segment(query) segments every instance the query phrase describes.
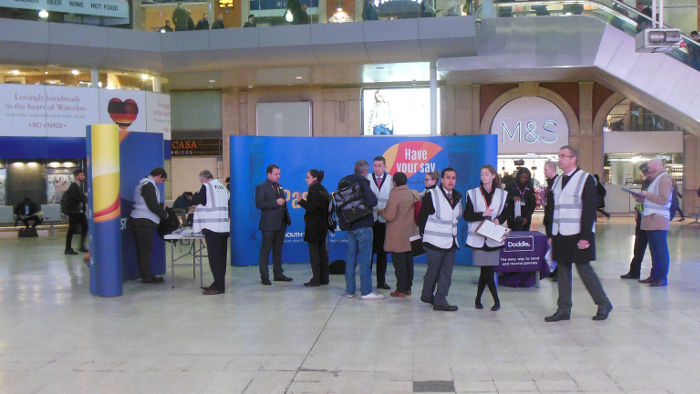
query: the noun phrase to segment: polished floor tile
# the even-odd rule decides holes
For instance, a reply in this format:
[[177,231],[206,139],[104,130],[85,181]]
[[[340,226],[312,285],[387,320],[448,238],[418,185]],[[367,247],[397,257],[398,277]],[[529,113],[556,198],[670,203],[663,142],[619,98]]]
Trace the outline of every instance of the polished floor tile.
[[[700,333],[700,226],[674,223],[669,233],[671,260],[668,288],[655,288],[618,278],[627,270],[633,244],[634,229],[631,217],[600,221],[597,237],[599,260],[593,264],[615,308],[606,322],[591,321],[597,309],[574,273],[574,306],[571,321],[544,324],[543,317],[555,311],[557,284],[545,278],[540,289],[499,288],[502,309],[497,312],[473,309],[478,269],[456,266],[448,300],[461,308],[455,313],[435,312],[417,299],[425,267],[417,265],[413,297],[368,302],[343,297],[344,276],[332,276],[329,287],[303,288],[311,272],[306,264],[287,266],[286,272],[294,281],[261,287],[256,266],[228,268],[226,295],[204,297],[199,292],[199,282],[187,267],[176,267],[175,288],[171,288],[170,275],[162,285],[146,285],[134,280],[124,284],[124,296],[104,299],[88,294],[89,273],[81,257],[62,255],[63,234],[43,235],[37,239],[19,239],[8,233],[0,233],[0,393],[279,393],[334,392],[405,393],[423,389],[451,387],[457,392],[528,392],[697,393]],[[648,275],[651,259],[647,253],[642,270]],[[482,302],[490,308],[491,298],[486,291]],[[205,284],[212,280],[205,266]],[[393,287],[393,269],[387,274]],[[441,385],[420,382],[449,382]]]

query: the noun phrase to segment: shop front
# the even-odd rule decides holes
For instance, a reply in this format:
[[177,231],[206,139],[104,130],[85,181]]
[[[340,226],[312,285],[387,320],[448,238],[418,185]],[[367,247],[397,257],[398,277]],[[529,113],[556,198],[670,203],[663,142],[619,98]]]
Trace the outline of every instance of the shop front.
[[498,171],[502,177],[514,176],[520,168],[527,168],[532,174],[533,184],[537,199],[537,207],[540,208],[544,197],[544,188],[546,184],[543,167],[548,160],[556,162],[559,148],[568,143],[569,129],[567,120],[560,108],[545,98],[532,96],[517,98],[506,103],[496,114],[491,125],[490,133],[498,135]]

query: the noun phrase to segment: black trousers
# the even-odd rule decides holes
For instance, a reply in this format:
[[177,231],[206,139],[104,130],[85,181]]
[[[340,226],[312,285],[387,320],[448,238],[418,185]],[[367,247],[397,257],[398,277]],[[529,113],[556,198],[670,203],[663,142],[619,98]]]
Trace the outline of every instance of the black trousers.
[[329,278],[328,255],[327,253],[325,240],[320,242],[308,242],[308,246],[312,273],[312,277],[310,281],[313,284],[329,284]]
[[131,225],[132,232],[134,236],[135,240],[138,264],[140,275],[142,279],[147,279],[153,277],[151,266],[151,257],[154,233],[154,228],[146,226]]
[[207,248],[207,253],[210,267],[214,280],[212,286],[212,290],[225,291],[225,281],[227,253],[227,249],[229,233],[219,233],[204,229],[202,231],[204,235]]
[[641,220],[637,220],[635,228],[635,237],[634,246],[633,257],[630,263],[629,273],[635,276],[640,276],[642,260],[643,260],[648,243],[647,232],[641,229]]
[[478,283],[476,300],[480,302],[484,289],[488,286],[490,292],[493,298],[495,304],[500,304],[497,288],[494,277],[494,266],[482,266],[480,269],[480,275]]
[[282,260],[282,250],[286,228],[284,226],[282,229],[275,231],[262,231],[262,242],[259,257],[259,268],[261,279],[269,279],[269,274],[268,265],[270,250],[272,250],[273,258],[273,273],[275,278],[279,277],[283,275]]
[[392,261],[395,271],[397,283],[396,291],[406,294],[411,291],[413,276],[413,257],[412,252],[391,252]]
[[80,228],[80,248],[83,249],[85,248],[85,240],[88,229],[87,219],[85,214],[70,214],[69,217],[69,227],[66,236],[66,242],[65,249],[68,250],[72,249],[72,238],[73,234],[78,232],[78,228]]
[[[384,250],[384,245],[386,233],[386,223],[383,223],[376,221],[373,226],[373,254],[377,254],[376,269],[376,273],[377,285],[386,284],[387,257],[387,253]],[[372,258],[372,263],[375,261]]]

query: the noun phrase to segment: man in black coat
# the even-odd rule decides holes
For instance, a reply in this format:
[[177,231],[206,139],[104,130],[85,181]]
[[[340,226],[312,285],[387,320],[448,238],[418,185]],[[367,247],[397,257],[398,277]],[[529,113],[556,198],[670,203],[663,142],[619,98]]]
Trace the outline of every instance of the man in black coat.
[[88,229],[87,219],[85,214],[86,210],[87,198],[85,194],[81,191],[81,185],[86,179],[85,173],[82,170],[78,169],[74,171],[74,181],[69,187],[64,197],[65,203],[62,207],[63,213],[67,215],[69,219],[69,227],[66,236],[65,250],[64,254],[69,255],[76,255],[79,253],[72,249],[72,235],[77,232],[77,228],[80,227],[80,252],[87,252],[85,245],[85,240]]
[[209,28],[208,16],[205,12],[202,16],[202,19],[198,21],[195,27],[195,30],[208,30]]
[[[532,184],[532,177],[530,172],[527,168],[523,167],[518,170],[515,181],[507,184],[505,189],[508,194],[507,201],[506,210],[508,214],[508,226],[514,231],[529,231],[530,229],[532,216],[534,212],[536,201],[534,191]],[[518,204],[520,209],[520,214],[516,215],[515,209]]]
[[271,285],[269,278],[268,261],[271,249],[273,254],[273,272],[275,281],[291,281],[291,278],[284,275],[282,265],[282,249],[287,226],[291,225],[291,220],[287,209],[284,189],[278,184],[281,174],[280,168],[276,164],[271,164],[266,168],[267,180],[256,187],[255,200],[257,208],[261,210],[261,215],[259,227],[262,233],[262,242],[259,257],[259,267],[262,285]]
[[[605,320],[612,309],[612,305],[607,297],[597,276],[590,263],[596,259],[594,226],[596,221],[597,195],[595,180],[590,174],[583,173],[584,178],[575,174],[581,171],[578,167],[577,149],[567,145],[562,147],[559,152],[559,168],[563,171],[563,175],[553,185],[554,203],[554,210],[553,221],[546,233],[553,235],[549,240],[552,247],[552,257],[558,264],[558,290],[557,311],[552,315],[545,318],[545,322],[554,322],[562,320],[569,320],[572,306],[572,265],[575,263],[582,281],[598,308],[593,320]],[[567,198],[567,194],[575,196],[578,191],[579,181],[568,182],[572,179],[580,179],[584,182],[581,195],[571,199],[580,201],[580,213],[576,214],[576,209]],[[576,228],[579,232],[571,234]]]
[[[31,227],[34,228],[43,221],[41,217],[37,214],[39,210],[36,204],[30,198],[26,197],[24,200],[15,206],[14,213],[17,217],[17,221],[22,221],[26,227],[30,227],[29,221],[32,221]],[[17,225],[17,222],[14,224]]]

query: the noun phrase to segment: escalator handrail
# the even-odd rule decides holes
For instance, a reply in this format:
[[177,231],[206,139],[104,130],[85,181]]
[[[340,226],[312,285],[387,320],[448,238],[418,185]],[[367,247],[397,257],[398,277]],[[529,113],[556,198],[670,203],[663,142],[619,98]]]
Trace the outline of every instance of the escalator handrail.
[[[571,5],[588,5],[604,9],[607,12],[616,17],[624,20],[629,23],[637,24],[638,17],[648,20],[651,25],[652,19],[635,8],[628,5],[620,1],[610,0],[613,5],[624,9],[628,12],[627,16],[611,7],[601,1],[593,0],[527,0],[523,1],[493,2],[493,8],[521,7],[524,6],[556,4]],[[682,41],[689,45],[696,46],[695,50],[700,50],[700,43],[681,33]],[[475,12],[477,22],[481,21],[480,14],[481,16],[482,5],[480,5]],[[687,54],[688,50],[684,48],[675,48]],[[630,18],[629,13],[634,14],[635,19]],[[664,24],[664,28],[673,28],[671,26]]]

